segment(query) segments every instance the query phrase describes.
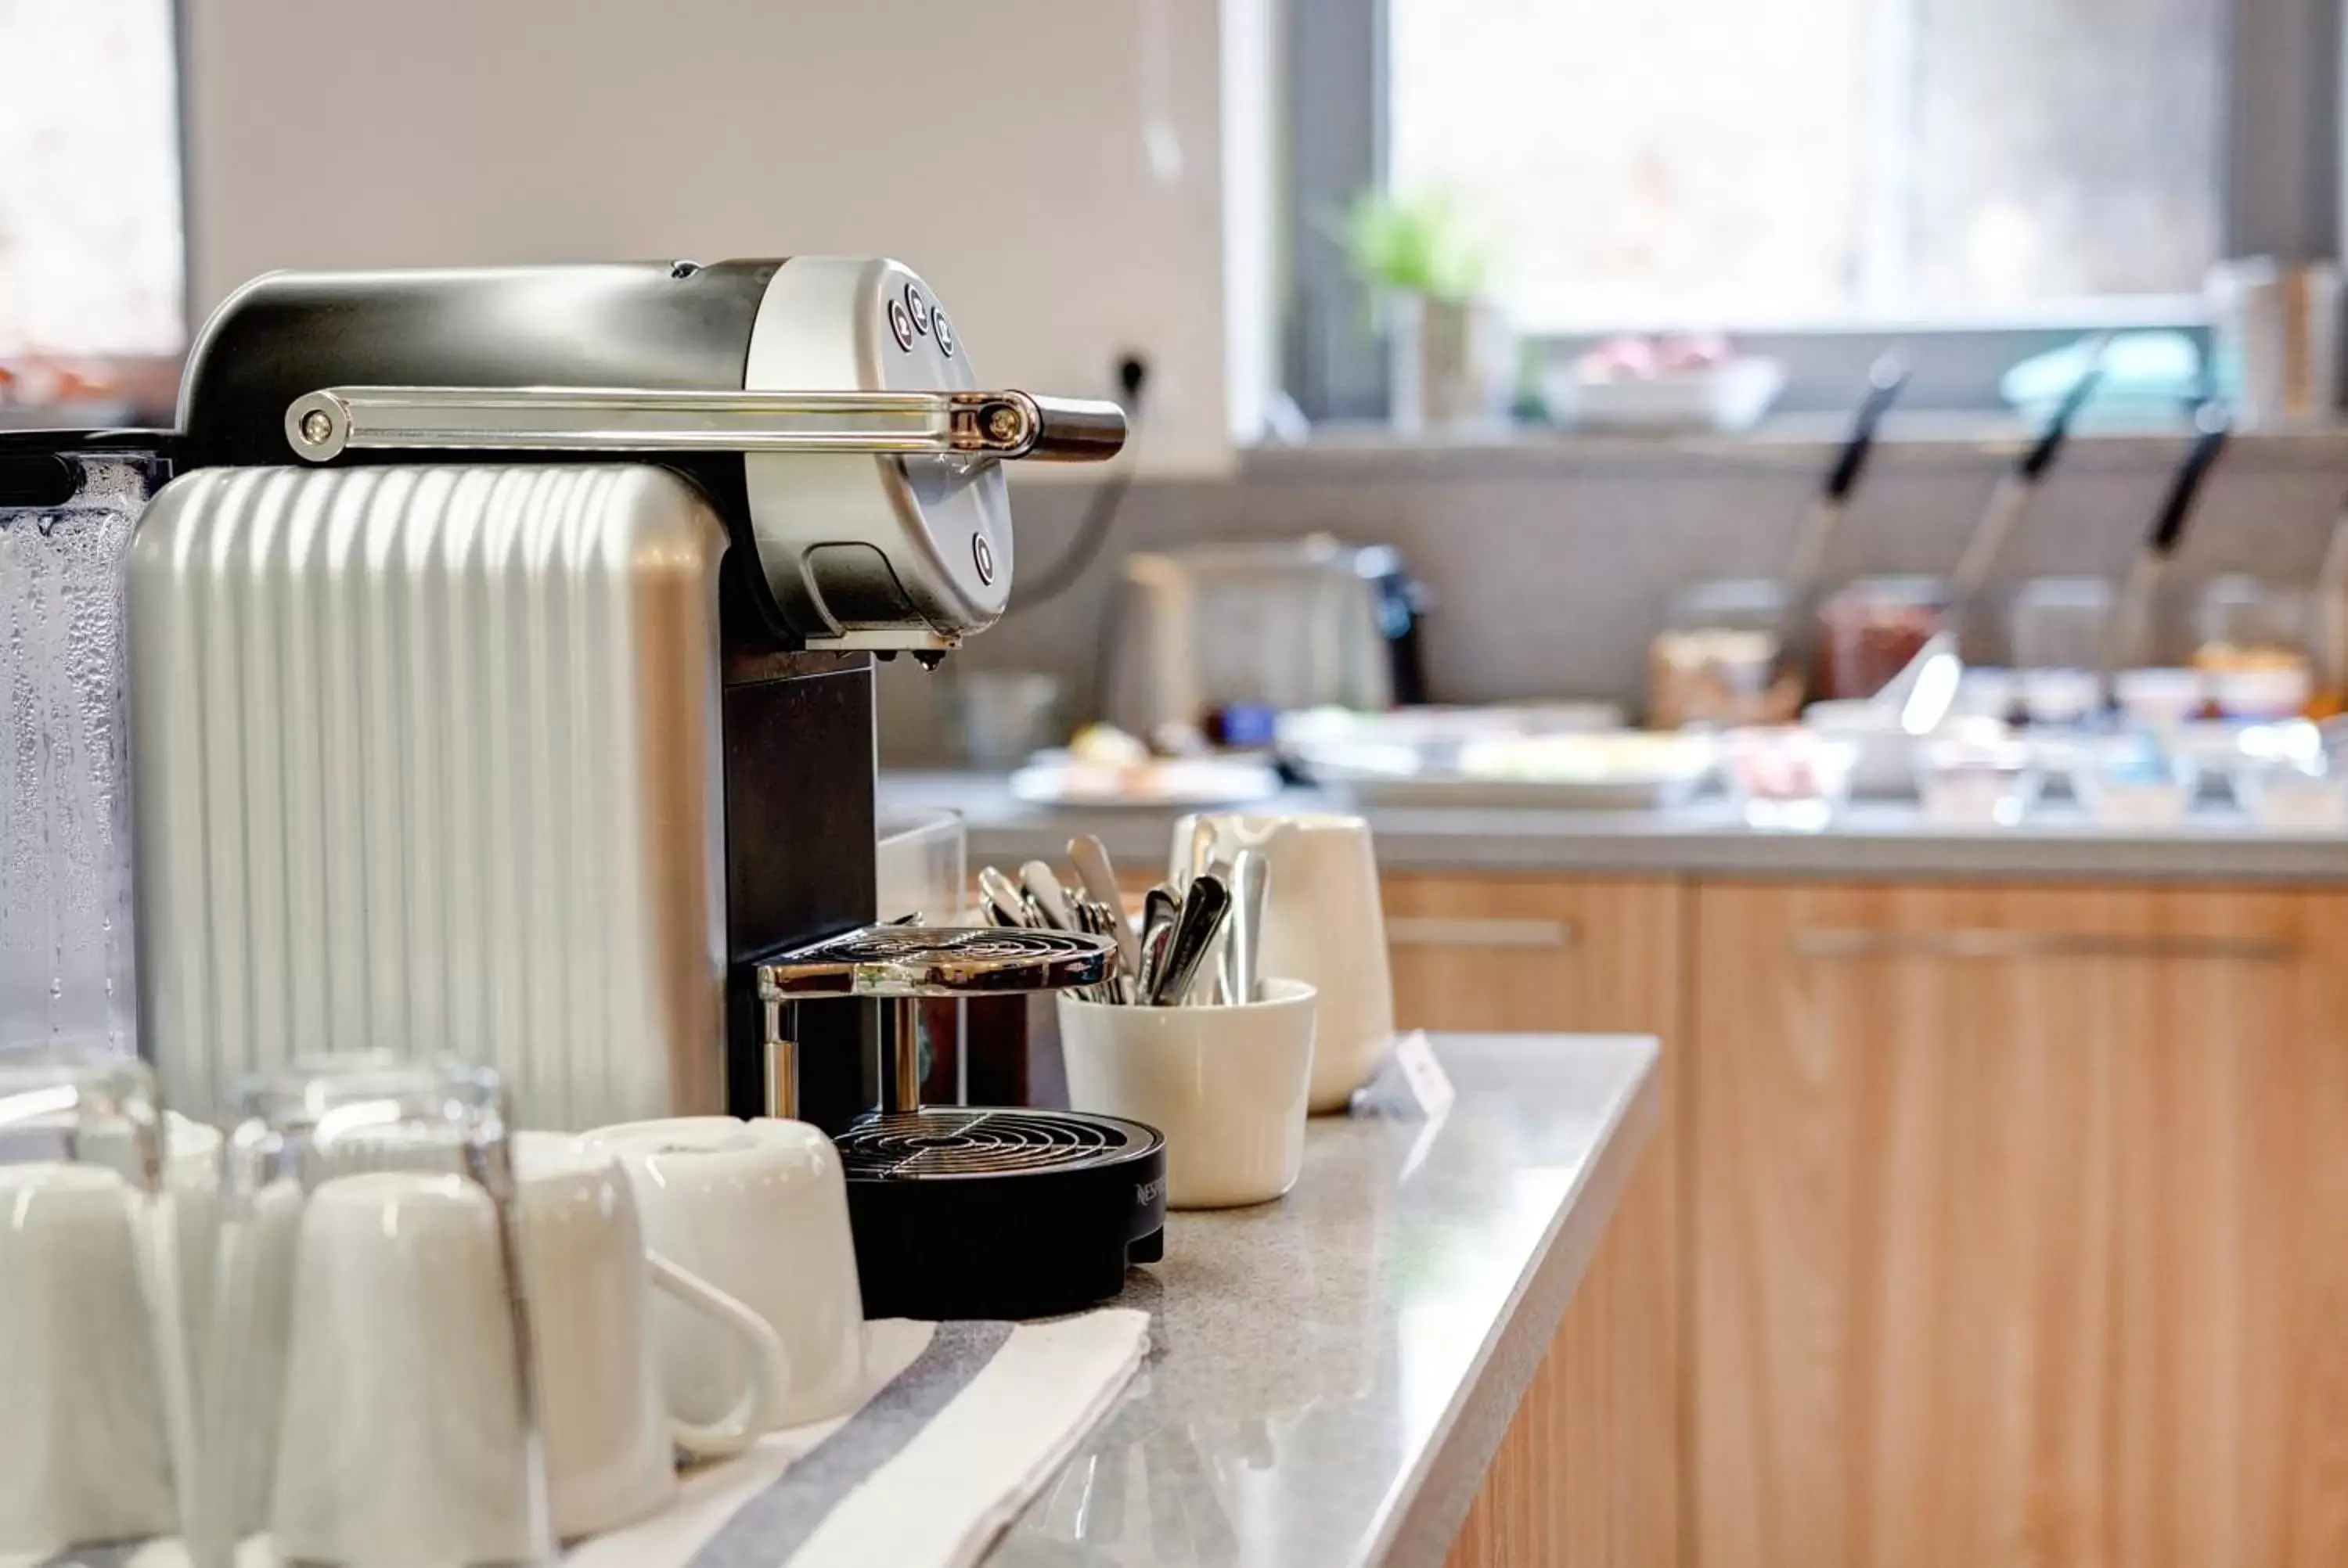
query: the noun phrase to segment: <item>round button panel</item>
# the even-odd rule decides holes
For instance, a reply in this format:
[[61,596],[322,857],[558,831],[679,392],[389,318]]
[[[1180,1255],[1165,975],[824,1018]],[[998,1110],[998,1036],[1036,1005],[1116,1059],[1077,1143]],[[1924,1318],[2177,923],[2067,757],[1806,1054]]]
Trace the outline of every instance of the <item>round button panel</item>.
[[[814,643],[837,638],[849,648],[939,650],[992,624],[1005,610],[1016,568],[1004,463],[948,456],[822,456],[753,452],[743,458],[760,563],[786,621]],[[965,393],[978,390],[975,375],[926,283],[899,263],[877,258],[798,257],[778,266],[761,302],[743,383],[750,390],[850,388],[879,392]],[[917,306],[930,318],[926,333],[915,324]]]
[[[989,622],[1004,609],[1015,565],[1004,464],[935,457],[884,458],[901,478],[908,529],[903,546],[890,548],[893,568],[911,596],[931,611],[933,625],[958,619],[969,630]],[[928,283],[900,265],[888,264],[873,278],[866,309],[891,323],[888,333],[871,332],[880,389],[976,391],[979,383],[969,355],[962,353],[947,314]],[[901,318],[912,333],[911,348],[901,354],[891,340]],[[927,316],[927,332],[914,325],[917,307]],[[949,615],[942,606],[946,599],[959,606]]]

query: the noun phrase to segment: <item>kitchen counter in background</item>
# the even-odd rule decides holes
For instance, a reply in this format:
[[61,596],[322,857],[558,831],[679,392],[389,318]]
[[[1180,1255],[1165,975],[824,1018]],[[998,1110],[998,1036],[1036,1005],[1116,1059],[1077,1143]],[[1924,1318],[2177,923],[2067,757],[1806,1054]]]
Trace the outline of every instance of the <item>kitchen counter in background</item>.
[[[2176,828],[2111,828],[2051,804],[2021,828],[1948,827],[1927,823],[1914,805],[1859,804],[1833,827],[1816,834],[1756,832],[1745,826],[1715,798],[1666,812],[1579,812],[1421,809],[1369,812],[1382,867],[1389,871],[1498,871],[1896,880],[2275,882],[2348,882],[2348,834],[2281,834],[2255,828],[2230,808],[2209,806]],[[999,775],[923,772],[883,774],[880,790],[883,821],[922,808],[953,807],[966,818],[971,867],[994,863],[1011,869],[1030,857],[1060,861],[1070,835],[1086,831],[1100,836],[1123,871],[1163,871],[1175,813],[1146,809],[1040,810],[1014,801]],[[1295,790],[1250,810],[1351,809],[1315,792]]]
[[1151,1357],[1128,1399],[1091,1434],[987,1561],[997,1568],[1116,1563],[1121,1568],[1327,1568],[1443,1563],[1529,1389],[1570,1308],[1661,1112],[1655,1041],[1628,1037],[1449,1035],[1433,1042],[1457,1097],[1440,1119],[1318,1118],[1311,1123],[1299,1185],[1276,1204],[1170,1216],[1165,1263],[1136,1275],[1119,1302],[1153,1314]]

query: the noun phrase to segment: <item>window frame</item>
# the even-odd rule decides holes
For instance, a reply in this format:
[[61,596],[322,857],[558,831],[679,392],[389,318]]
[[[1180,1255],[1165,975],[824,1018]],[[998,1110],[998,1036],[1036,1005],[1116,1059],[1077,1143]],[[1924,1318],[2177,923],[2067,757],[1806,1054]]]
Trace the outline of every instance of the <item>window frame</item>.
[[[1387,0],[1287,0],[1287,278],[1283,280],[1281,368],[1288,395],[1312,421],[1380,419],[1388,410],[1384,346],[1362,328],[1372,313],[1368,294],[1351,276],[1330,220],[1357,190],[1384,179],[1387,166]],[[2220,201],[2224,253],[2311,261],[2342,254],[2343,0],[2230,0]],[[2068,343],[2093,328],[2182,327],[2206,342],[2206,316],[2199,298],[2186,294],[2012,323],[1883,325],[1735,333],[1740,344],[1783,360],[1789,374],[1778,412],[1819,412],[1847,408],[1869,361],[1897,340],[1915,372],[1902,406],[1959,413],[1998,410],[1997,377],[2019,358]],[[1526,341],[1543,354],[1570,355],[1595,342],[1594,334],[1536,333]]]

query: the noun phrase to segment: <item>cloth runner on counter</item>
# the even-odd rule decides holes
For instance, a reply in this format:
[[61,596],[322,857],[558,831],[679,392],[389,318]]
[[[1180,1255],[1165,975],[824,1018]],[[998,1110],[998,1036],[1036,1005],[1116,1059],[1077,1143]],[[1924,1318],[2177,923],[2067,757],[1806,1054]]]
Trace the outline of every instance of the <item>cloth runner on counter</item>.
[[868,1399],[850,1416],[771,1433],[745,1454],[686,1475],[678,1500],[655,1517],[580,1543],[564,1554],[568,1568],[954,1568],[975,1563],[1065,1461],[1087,1430],[1113,1405],[1147,1352],[1148,1314],[1114,1307],[1048,1323],[875,1321],[867,1326]]

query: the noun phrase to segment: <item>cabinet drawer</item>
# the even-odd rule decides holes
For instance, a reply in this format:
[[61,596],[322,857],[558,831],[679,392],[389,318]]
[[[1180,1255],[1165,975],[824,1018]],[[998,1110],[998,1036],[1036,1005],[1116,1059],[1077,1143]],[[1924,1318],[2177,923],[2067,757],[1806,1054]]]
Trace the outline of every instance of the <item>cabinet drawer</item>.
[[1401,1027],[1466,1030],[1631,1030],[1670,1035],[1677,992],[1678,887],[1670,882],[1393,874],[1383,884],[1397,1022]]

